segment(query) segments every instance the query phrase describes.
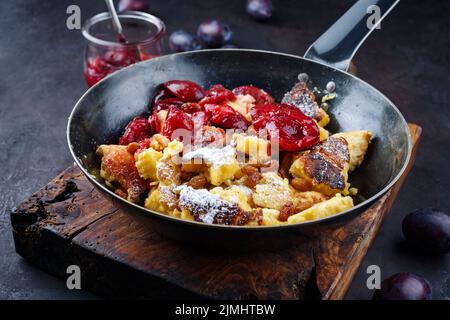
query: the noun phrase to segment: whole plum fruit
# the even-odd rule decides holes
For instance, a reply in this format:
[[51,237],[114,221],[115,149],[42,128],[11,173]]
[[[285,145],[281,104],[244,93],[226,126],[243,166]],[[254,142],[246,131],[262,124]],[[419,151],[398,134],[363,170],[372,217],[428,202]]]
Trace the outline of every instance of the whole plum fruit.
[[443,212],[433,208],[425,208],[414,211],[405,217],[402,223],[402,229],[404,236],[410,243],[427,251],[428,252],[438,254],[444,254],[450,252],[450,216]]
[[222,46],[230,41],[232,37],[232,33],[230,27],[226,24],[218,20],[209,20],[211,21],[206,21],[200,24],[197,30],[197,36],[207,47],[212,48],[217,48]]
[[272,17],[273,11],[273,5],[271,1],[272,0],[248,0],[246,6],[246,11],[252,18],[256,20],[263,21],[267,20]]
[[149,10],[149,7],[148,0],[120,0],[118,6],[118,10],[119,12],[128,11],[144,11],[144,12]]
[[373,297],[374,300],[429,300],[432,296],[432,290],[431,286],[427,280],[419,276],[406,272],[402,272],[393,275],[382,281],[381,288],[376,290]]
[[172,52],[182,52],[196,50],[201,48],[201,47],[196,37],[190,33],[182,30],[177,30],[170,35],[169,40],[169,46]]

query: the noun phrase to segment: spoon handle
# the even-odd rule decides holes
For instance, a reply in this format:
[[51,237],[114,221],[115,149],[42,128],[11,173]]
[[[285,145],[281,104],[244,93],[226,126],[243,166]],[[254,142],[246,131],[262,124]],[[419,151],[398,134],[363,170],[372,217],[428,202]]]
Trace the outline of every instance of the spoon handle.
[[374,29],[379,28],[380,23],[389,13],[400,0],[359,0],[337,21],[321,36],[314,42],[304,55],[304,57],[321,62],[330,66],[346,71],[354,54]]
[[108,10],[111,15],[112,19],[112,23],[115,30],[118,34],[120,36],[122,36],[122,27],[117,14],[116,10],[114,6],[113,0],[105,0]]

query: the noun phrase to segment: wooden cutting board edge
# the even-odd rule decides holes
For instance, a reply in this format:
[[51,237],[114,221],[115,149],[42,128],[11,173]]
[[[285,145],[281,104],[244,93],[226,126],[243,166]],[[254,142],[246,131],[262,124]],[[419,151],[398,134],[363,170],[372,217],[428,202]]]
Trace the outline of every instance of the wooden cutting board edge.
[[[39,213],[42,209],[35,202],[36,198],[45,197],[53,202],[52,197],[56,198],[61,194],[70,194],[71,190],[53,190],[54,186],[49,188],[45,187],[20,205],[16,211],[11,214],[14,238],[17,252],[41,268],[63,278],[68,275],[63,272],[68,263],[79,263],[81,258],[70,255],[76,252],[83,254],[76,250],[70,252],[52,251],[52,244],[61,241],[65,242],[62,247],[68,243],[78,235],[91,225],[116,212],[109,207],[104,210],[101,205],[103,201],[99,200],[99,207],[95,212],[95,218],[89,217],[84,225],[79,219],[83,219],[83,212],[77,212],[77,224],[71,225],[71,220],[61,222],[61,228],[59,228],[58,215],[48,217],[43,223],[49,225],[50,220],[54,233],[42,233],[38,236],[49,238],[39,240],[41,247],[37,250],[32,250],[34,235],[31,229],[24,232],[20,225],[32,225],[34,229],[39,223]],[[346,292],[367,251],[372,243],[383,221],[392,205],[399,190],[413,164],[422,129],[414,124],[409,124],[413,145],[413,149],[409,165],[399,182],[380,200],[364,214],[371,216],[370,210],[375,218],[366,227],[358,244],[349,248],[345,248],[345,257],[342,261],[318,264],[325,267],[316,269],[317,286],[321,293],[323,299],[342,299]],[[188,295],[192,288],[179,288],[175,290],[176,286],[170,284],[164,279],[158,279],[158,275],[147,275],[153,279],[146,279],[155,286],[155,293],[167,291],[167,295],[174,294]],[[114,289],[112,285],[109,289],[104,287],[94,288],[96,287],[87,288],[92,291],[105,296],[113,296]],[[316,259],[320,260],[326,257],[329,249],[324,245],[323,252],[319,250]],[[339,268],[337,276],[330,279],[326,275],[329,268],[334,269]],[[89,197],[89,191],[93,189],[88,187],[77,197]],[[128,277],[128,281],[139,281],[139,276],[133,275]],[[64,184],[64,188],[77,188],[76,184]],[[81,173],[77,182],[83,183],[85,180]],[[117,267],[108,257],[104,256],[106,263],[112,263]],[[63,172],[56,180],[65,178]],[[21,209],[28,211],[17,214]],[[59,265],[56,269],[52,264]],[[90,261],[84,261],[89,266]],[[30,215],[30,210],[35,213]],[[94,249],[91,254],[96,254]],[[141,294],[146,297],[146,292]],[[201,296],[201,292],[195,292]]]

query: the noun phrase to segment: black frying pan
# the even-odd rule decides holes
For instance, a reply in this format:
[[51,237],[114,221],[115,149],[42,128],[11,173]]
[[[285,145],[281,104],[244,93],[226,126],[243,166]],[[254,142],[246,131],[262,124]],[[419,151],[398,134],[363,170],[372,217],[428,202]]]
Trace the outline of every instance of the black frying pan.
[[[304,58],[280,53],[252,50],[207,50],[169,55],[133,65],[108,77],[87,91],[75,106],[69,118],[67,133],[69,148],[77,164],[100,191],[113,198],[129,212],[142,214],[152,220],[151,224],[164,235],[186,242],[209,246],[215,248],[271,248],[289,245],[291,241],[298,241],[298,233],[322,224],[342,223],[361,213],[390,189],[404,171],[410,156],[411,144],[407,124],[398,109],[380,92],[368,84],[345,71],[354,52],[371,31],[366,25],[368,5],[376,4],[383,18],[397,2],[393,0],[360,0],[320,38],[310,48]],[[175,79],[186,79],[194,81],[205,87],[219,82],[230,88],[246,84],[253,84],[266,90],[278,99],[293,86],[300,72],[307,72],[316,87],[324,88],[329,80],[336,83],[338,96],[330,105],[331,124],[327,127],[331,132],[339,132],[365,129],[371,131],[375,136],[363,163],[350,177],[351,184],[359,189],[355,207],[334,216],[298,224],[270,227],[255,227],[212,225],[182,220],[149,210],[125,200],[106,187],[99,175],[100,162],[95,153],[98,144],[116,143],[124,127],[133,117],[148,112],[147,107],[156,87],[163,82]]]

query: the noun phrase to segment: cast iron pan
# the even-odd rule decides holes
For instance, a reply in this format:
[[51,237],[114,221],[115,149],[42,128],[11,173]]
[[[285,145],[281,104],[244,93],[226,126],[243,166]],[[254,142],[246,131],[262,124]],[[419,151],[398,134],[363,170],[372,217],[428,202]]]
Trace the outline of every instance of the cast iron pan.
[[[198,51],[165,56],[133,65],[109,76],[87,91],[74,107],[68,122],[67,136],[70,150],[77,164],[98,189],[106,195],[114,198],[116,203],[124,207],[127,212],[141,214],[152,220],[151,224],[164,235],[181,241],[219,249],[268,249],[284,247],[298,240],[298,234],[318,225],[343,223],[361,213],[384,194],[398,179],[404,171],[410,156],[411,148],[410,136],[406,121],[393,103],[373,87],[345,71],[354,52],[371,31],[366,25],[367,7],[372,4],[377,4],[383,18],[397,2],[392,0],[386,1],[363,0],[358,2],[319,39],[309,49],[305,58],[297,56],[267,51],[226,49]],[[364,129],[373,132],[374,138],[364,162],[350,177],[351,184],[359,189],[355,207],[331,217],[299,224],[270,227],[255,227],[212,225],[182,220],[149,210],[125,200],[106,187],[99,175],[100,162],[94,151],[101,144],[116,143],[126,124],[134,117],[148,112],[148,104],[154,93],[155,88],[162,82],[175,79],[186,79],[194,81],[205,87],[219,82],[230,88],[247,84],[253,84],[266,90],[278,99],[296,82],[298,73],[306,72],[317,88],[324,88],[329,81],[335,81],[338,96],[330,105],[331,124],[326,128],[332,132],[339,132]]]

